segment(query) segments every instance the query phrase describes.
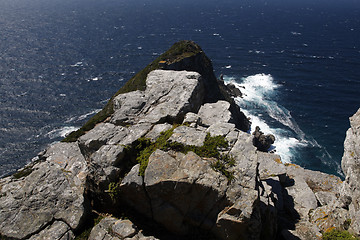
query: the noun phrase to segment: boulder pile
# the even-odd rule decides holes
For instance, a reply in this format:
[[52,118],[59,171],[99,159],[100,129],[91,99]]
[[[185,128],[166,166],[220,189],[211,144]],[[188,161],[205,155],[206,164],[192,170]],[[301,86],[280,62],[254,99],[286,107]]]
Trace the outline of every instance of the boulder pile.
[[[360,111],[351,118],[351,126],[346,137],[343,167],[346,178],[344,182],[336,176],[304,169],[296,165],[282,163],[278,155],[266,152],[275,139],[271,136],[261,134],[260,129],[255,130],[254,135],[247,133],[249,122],[213,75],[212,68],[201,50],[190,54],[176,53],[177,58],[168,53],[162,55],[167,57],[161,67],[146,74],[145,87],[115,95],[110,101],[111,110],[109,115],[72,141],[55,143],[39,155],[36,160],[13,175],[0,180],[0,237],[16,239],[72,239],[88,232],[85,239],[311,239],[321,239],[322,233],[336,228],[348,230],[355,234],[360,234],[359,173]],[[177,44],[185,44],[183,51],[199,48],[194,42],[185,41]],[[94,215],[102,217],[98,223],[94,222]]]

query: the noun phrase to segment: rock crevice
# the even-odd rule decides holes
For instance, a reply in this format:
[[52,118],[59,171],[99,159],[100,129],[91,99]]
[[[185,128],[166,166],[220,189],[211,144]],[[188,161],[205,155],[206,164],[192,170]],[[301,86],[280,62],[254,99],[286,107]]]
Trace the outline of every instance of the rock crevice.
[[[86,130],[73,142],[56,143],[39,155],[39,159],[12,176],[0,179],[0,236],[18,239],[74,239],[90,219],[91,209],[108,215],[92,228],[88,239],[147,239],[170,238],[183,239],[191,238],[228,239],[321,239],[321,234],[334,228],[345,229],[360,236],[360,191],[358,187],[360,167],[360,110],[350,119],[351,127],[347,133],[342,167],[346,176],[344,183],[338,177],[305,169],[293,164],[282,164],[280,156],[266,152],[274,141],[273,136],[263,135],[258,128],[254,135],[247,133],[249,122],[227,92],[221,81],[217,81],[213,73],[211,62],[197,45],[187,41],[175,46],[171,51],[180,51],[175,54],[164,53],[164,63],[155,62],[129,82],[144,84],[130,91],[126,91],[113,97],[103,112],[111,113]],[[130,212],[131,220],[113,218],[110,214],[118,216]]]

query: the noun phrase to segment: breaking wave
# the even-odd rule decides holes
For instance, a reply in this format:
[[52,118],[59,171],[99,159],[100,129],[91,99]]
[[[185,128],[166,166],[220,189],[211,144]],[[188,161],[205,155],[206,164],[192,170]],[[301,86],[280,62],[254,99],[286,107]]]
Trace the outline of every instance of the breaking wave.
[[311,145],[318,146],[317,142],[313,139],[306,138],[304,133],[300,128],[292,116],[290,111],[276,101],[278,90],[281,86],[274,81],[273,77],[269,74],[258,74],[238,79],[231,77],[224,76],[225,84],[232,83],[242,92],[243,96],[235,99],[235,100],[245,114],[251,121],[251,127],[250,131],[253,132],[256,126],[259,126],[262,132],[266,134],[273,134],[276,138],[275,142],[270,150],[279,154],[283,162],[291,163],[294,158],[300,149]]

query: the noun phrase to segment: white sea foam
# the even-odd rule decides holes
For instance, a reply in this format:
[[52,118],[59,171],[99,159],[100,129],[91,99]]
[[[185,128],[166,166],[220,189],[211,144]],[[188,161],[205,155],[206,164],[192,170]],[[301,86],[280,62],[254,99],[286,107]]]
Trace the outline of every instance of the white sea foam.
[[73,123],[79,121],[81,121],[85,119],[89,116],[93,115],[99,112],[102,109],[96,109],[94,110],[79,116],[72,117],[66,120],[65,123],[71,123],[71,122]]
[[78,127],[71,126],[67,126],[59,128],[58,128],[51,131],[44,135],[47,136],[51,139],[57,138],[60,137],[66,137],[67,135],[68,134],[79,129]]
[[101,109],[96,109],[92,111],[78,117],[77,120],[80,121],[87,118],[87,117],[95,114],[99,112]]
[[69,66],[73,67],[78,67],[83,66],[83,62],[80,61],[72,65]]
[[[297,148],[305,147],[309,142],[305,139],[305,135],[291,115],[290,111],[276,102],[277,89],[282,86],[276,83],[270,74],[256,74],[237,81],[235,78],[224,77],[226,83],[230,82],[240,89],[244,96],[235,99],[238,104],[246,116],[250,117],[251,121],[251,133],[258,125],[263,133],[268,134],[272,134],[275,136],[276,140],[271,150],[273,150],[280,155],[283,162],[291,162],[292,159]],[[279,125],[279,122],[283,127],[280,128],[272,127],[263,119],[271,119]]]

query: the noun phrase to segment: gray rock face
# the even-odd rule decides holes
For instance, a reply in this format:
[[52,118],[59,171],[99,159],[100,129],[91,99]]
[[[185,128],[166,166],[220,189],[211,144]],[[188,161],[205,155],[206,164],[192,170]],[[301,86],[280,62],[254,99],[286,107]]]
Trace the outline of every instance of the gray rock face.
[[268,150],[275,141],[275,137],[271,134],[264,135],[262,131],[261,133],[259,126],[258,128],[258,125],[253,133],[254,136],[253,141],[254,146],[260,151],[267,152]]
[[200,109],[198,113],[200,120],[201,124],[207,127],[217,123],[229,123],[231,120],[231,112],[229,111],[230,105],[231,104],[225,101],[219,101],[216,103],[208,103],[203,105]]
[[[114,114],[78,139],[76,143],[58,143],[50,147],[33,163],[23,170],[27,174],[0,179],[0,235],[17,239],[73,239],[86,221],[91,207],[95,210],[111,211],[118,208],[131,208],[144,217],[162,226],[174,237],[181,235],[190,236],[196,228],[218,239],[274,239],[280,235],[286,239],[321,239],[321,232],[333,227],[343,227],[359,234],[360,192],[358,185],[360,173],[360,110],[350,119],[352,128],[348,129],[342,166],[346,177],[345,182],[334,176],[304,169],[294,164],[283,164],[278,155],[264,152],[272,142],[261,138],[260,129],[255,137],[263,146],[253,145],[253,135],[240,131],[234,121],[239,117],[230,103],[223,100],[202,105],[205,94],[202,77],[196,72],[157,70],[148,74],[146,91],[137,91],[119,95],[114,98]],[[185,124],[175,128],[168,142],[176,142],[186,145],[203,146],[206,135],[225,137],[229,146],[217,150],[224,155],[222,159],[201,157],[192,152],[183,153],[170,150],[145,148],[151,141],[154,145],[161,133],[182,122]],[[151,236],[147,237],[129,220],[119,220],[112,217],[106,217],[92,229],[89,239],[157,239]],[[140,164],[135,160],[144,148],[149,152],[148,164],[143,177],[139,175]],[[149,138],[143,146],[137,140],[142,137]]]
[[195,72],[164,70],[155,70],[148,74],[146,82],[146,90],[142,92],[138,91],[132,93],[122,94],[118,96],[114,99],[115,112],[110,122],[117,124],[132,123],[153,123],[176,122],[180,123],[187,112],[197,112],[204,98],[204,93],[205,95],[203,84],[200,74]]
[[143,110],[143,113],[146,114],[146,120],[142,120],[152,123],[158,123],[167,119],[177,122],[181,122],[187,112],[196,112],[199,108],[204,97],[204,91],[202,86],[202,82],[200,74],[195,72],[179,71],[173,71],[155,70],[149,74],[146,83],[146,89],[145,94],[149,97],[146,105]]
[[169,141],[172,142],[177,142],[185,145],[202,146],[204,142],[206,135],[207,134],[203,131],[197,130],[197,129],[185,126],[181,126],[174,129],[173,135],[170,137]]
[[351,202],[348,207],[351,219],[351,230],[360,236],[360,189],[359,185],[360,179],[360,108],[350,119],[350,127],[346,134],[346,138],[344,144],[344,154],[342,160],[342,168],[345,175],[346,176],[342,191],[341,193],[343,197],[351,198]]
[[[202,227],[210,229],[215,225],[217,214],[221,209],[218,208],[226,202],[223,197],[227,188],[227,179],[219,173],[214,171],[210,166],[210,160],[205,160],[191,152],[185,155],[180,153],[172,152],[164,152],[160,150],[156,150],[150,157],[148,166],[146,169],[143,183],[138,177],[136,171],[131,171],[122,182],[122,187],[127,188],[126,192],[136,196],[136,202],[130,200],[129,204],[148,215],[151,213],[151,217],[156,221],[160,223],[173,232],[180,234],[188,234],[191,226]],[[141,209],[143,202],[148,203],[149,209]],[[128,188],[131,183],[133,188]],[[143,184],[144,188],[138,185]],[[130,179],[133,179],[130,184]],[[146,198],[140,198],[141,196]]]
[[134,117],[145,106],[147,98],[146,97],[143,91],[134,91],[133,92],[125,93],[126,94],[121,94],[114,98],[113,103],[114,101],[114,114],[112,117],[111,122],[117,125],[132,124],[134,123]]
[[[233,171],[235,178],[231,183],[226,177],[212,168],[211,164],[216,159],[204,159],[191,152],[184,154],[176,152],[164,152],[158,149],[151,155],[145,173],[144,179],[138,176],[138,165],[133,168],[122,181],[120,191],[131,197],[124,200],[135,209],[164,226],[172,232],[180,234],[188,234],[192,228],[197,227],[210,231],[220,239],[248,239],[260,237],[261,222],[259,196],[256,189],[258,176],[257,171],[257,159],[256,150],[251,141],[252,136],[246,133],[238,134],[237,142],[231,152],[235,158],[235,166],[229,170]],[[244,138],[249,140],[243,142]],[[234,135],[233,130],[230,135]],[[243,151],[245,148],[249,152]]]
[[71,230],[71,228],[65,223],[60,221],[56,221],[51,225],[49,226],[38,234],[34,235],[29,238],[29,240],[46,240],[50,239],[59,240],[64,240],[73,239],[76,237],[75,236]]
[[131,240],[129,239],[144,240],[156,240],[156,238],[151,236],[145,237],[141,231],[138,231],[137,227],[129,220],[119,220],[115,218],[111,217],[105,217],[93,228],[88,239],[89,240],[102,240],[106,239],[111,240],[120,240],[124,239]]
[[150,132],[147,133],[145,137],[151,139],[152,142],[155,142],[157,138],[162,134],[160,133],[168,130],[172,128],[172,125],[167,123],[163,123],[165,124],[158,124],[153,127]]
[[[86,201],[84,198],[85,182],[87,174],[87,165],[76,143],[59,143],[50,147],[46,152],[44,156],[46,160],[36,164],[32,168],[32,172],[27,176],[17,179],[10,177],[1,181],[0,191],[0,217],[1,221],[0,226],[0,231],[2,235],[10,237],[23,239],[39,232],[38,236],[33,238],[38,239],[51,233],[57,236],[62,236],[66,234],[71,234],[70,229],[75,230],[80,227],[86,214]],[[62,220],[53,224],[55,219]]]

